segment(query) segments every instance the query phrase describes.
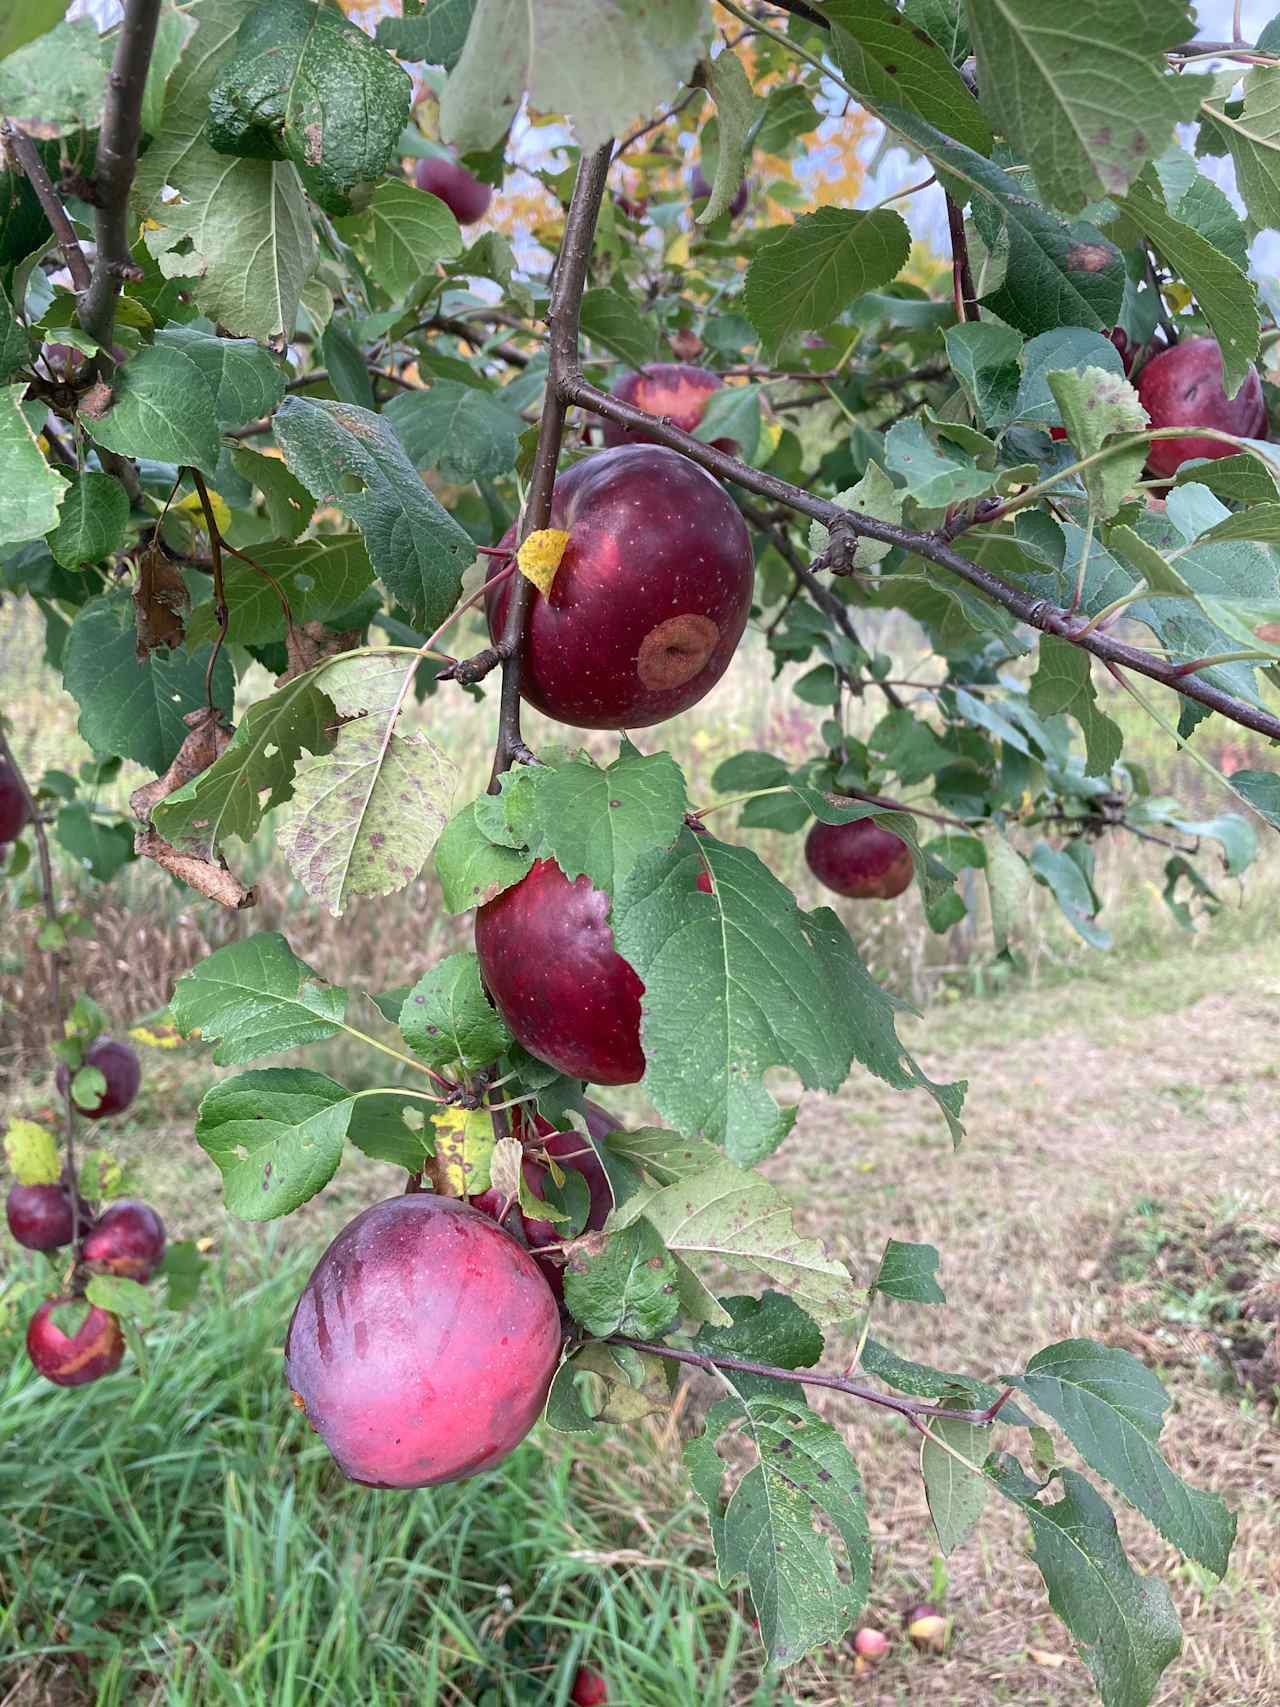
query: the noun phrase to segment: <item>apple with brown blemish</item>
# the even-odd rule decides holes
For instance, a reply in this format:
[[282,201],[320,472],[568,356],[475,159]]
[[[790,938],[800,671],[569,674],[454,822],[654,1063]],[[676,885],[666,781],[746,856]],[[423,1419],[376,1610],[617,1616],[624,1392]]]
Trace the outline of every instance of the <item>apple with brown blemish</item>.
[[1268,419],[1262,384],[1256,369],[1250,367],[1235,397],[1228,399],[1224,390],[1222,355],[1218,342],[1210,337],[1184,339],[1153,358],[1144,366],[1137,382],[1138,395],[1153,428],[1188,427],[1188,435],[1153,441],[1147,451],[1148,468],[1158,477],[1172,476],[1184,462],[1195,459],[1216,459],[1235,454],[1235,445],[1196,434],[1195,428],[1209,428],[1243,438],[1260,439],[1267,437]]
[[[576,464],[556,480],[549,524],[570,536],[548,593],[533,591],[523,644],[521,690],[528,703],[560,722],[583,728],[636,729],[661,722],[699,702],[724,674],[747,624],[754,581],[754,561],[748,529],[736,507],[718,483],[688,459],[664,447],[637,445],[599,453]],[[495,644],[502,634],[512,587],[505,579],[486,593],[486,612]],[[491,558],[490,579],[500,571],[503,559]],[[501,541],[503,547],[515,546],[514,528]]]
[[95,1272],[131,1279],[141,1283],[147,1282],[164,1256],[166,1240],[165,1229],[159,1216],[146,1202],[124,1200],[112,1204],[104,1211],[83,1241],[82,1258],[86,1266]]
[[26,1337],[27,1354],[38,1373],[56,1385],[70,1387],[91,1383],[114,1371],[123,1359],[124,1337],[118,1318],[112,1313],[81,1300],[50,1298],[40,1305],[29,1322]]

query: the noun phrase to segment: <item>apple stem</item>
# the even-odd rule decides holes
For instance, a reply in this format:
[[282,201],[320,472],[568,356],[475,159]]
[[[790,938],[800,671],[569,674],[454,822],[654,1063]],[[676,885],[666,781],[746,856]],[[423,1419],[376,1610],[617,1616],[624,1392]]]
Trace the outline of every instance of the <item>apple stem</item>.
[[990,1426],[1012,1395],[1013,1389],[1008,1387],[990,1406],[979,1409],[953,1409],[868,1388],[841,1375],[773,1366],[752,1361],[680,1349],[658,1343],[617,1335],[606,1336],[605,1343],[619,1345],[686,1364],[713,1373],[719,1370],[749,1374],[797,1384],[828,1388],[864,1402],[894,1411],[915,1423],[915,1419],[965,1422],[978,1426]]

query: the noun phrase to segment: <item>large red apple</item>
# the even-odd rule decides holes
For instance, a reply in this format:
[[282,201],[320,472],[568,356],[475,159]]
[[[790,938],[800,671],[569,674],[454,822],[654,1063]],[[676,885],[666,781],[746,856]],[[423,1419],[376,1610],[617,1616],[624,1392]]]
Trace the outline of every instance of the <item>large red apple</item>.
[[[716,375],[703,368],[680,363],[659,363],[629,372],[613,389],[611,394],[620,401],[661,419],[687,433],[693,433],[702,419],[709,397],[723,387],[723,381]],[[642,429],[628,427],[606,420],[603,429],[604,444],[609,447],[659,442]],[[734,439],[723,438],[711,442],[728,454],[736,455],[739,447]]]
[[30,810],[26,796],[20,785],[13,769],[6,760],[0,759],[0,847],[15,840],[30,819]]
[[526,876],[477,910],[474,942],[486,988],[517,1040],[529,1051],[567,1075],[601,1085],[638,1082],[646,1069],[640,1038],[642,981],[615,949],[608,917],[611,900],[582,874],[571,885],[553,860],[538,860]]
[[[112,1313],[80,1301],[50,1298],[40,1305],[27,1325],[26,1346],[32,1364],[43,1377],[60,1386],[76,1386],[93,1382],[117,1368],[123,1356],[124,1339],[118,1318]],[[55,1308],[67,1312],[83,1312],[83,1319],[73,1331],[67,1332],[54,1317]]]
[[[96,1120],[120,1113],[132,1103],[140,1085],[141,1071],[138,1056],[128,1044],[101,1036],[86,1050],[82,1066],[95,1068],[103,1074],[107,1085],[91,1108],[76,1108],[86,1119]],[[59,1063],[55,1078],[59,1094],[65,1094],[73,1076],[65,1064]]]
[[[724,674],[745,627],[752,598],[754,566],[750,537],[740,513],[719,484],[687,458],[662,447],[639,445],[598,453],[576,464],[556,480],[549,526],[569,532],[568,544],[548,594],[533,593],[524,642],[521,692],[532,705],[560,722],[587,728],[639,728],[661,722],[700,701]],[[490,633],[497,641],[503,630],[512,584],[505,579],[486,596]],[[501,544],[514,545],[514,528]]]
[[83,1262],[94,1271],[129,1278],[142,1283],[148,1281],[164,1254],[166,1239],[163,1223],[157,1213],[143,1201],[125,1200],[111,1204],[102,1214],[84,1240],[82,1248]]
[[[1155,356],[1143,368],[1137,382],[1138,395],[1153,427],[1211,428],[1246,438],[1265,438],[1267,431],[1267,415],[1261,381],[1256,369],[1251,368],[1235,397],[1229,400],[1224,392],[1221,350],[1215,339],[1203,337],[1185,340]],[[1148,467],[1157,476],[1172,476],[1185,461],[1200,458],[1219,458],[1233,454],[1233,445],[1197,435],[1192,430],[1187,436],[1154,441],[1148,449]]]
[[414,1193],[382,1202],[361,1213],[338,1234],[308,1280],[291,1320],[285,1347],[285,1376],[312,1424],[348,1478],[374,1486],[417,1487],[464,1478],[497,1465],[525,1437],[539,1416],[560,1354],[561,1332],[557,1303],[529,1252],[491,1219],[457,1199]]
[[492,188],[456,162],[440,157],[419,159],[415,171],[415,181],[418,188],[434,195],[446,204],[461,225],[471,224],[483,217],[492,200]]
[[47,1252],[70,1244],[74,1236],[74,1215],[71,1197],[64,1185],[57,1183],[28,1185],[16,1184],[10,1190],[6,1203],[6,1215],[10,1232],[17,1243],[28,1249]]
[[810,868],[822,883],[838,893],[849,897],[890,899],[902,893],[912,882],[913,864],[911,852],[899,837],[868,818],[841,824],[814,823],[806,839],[805,856]]

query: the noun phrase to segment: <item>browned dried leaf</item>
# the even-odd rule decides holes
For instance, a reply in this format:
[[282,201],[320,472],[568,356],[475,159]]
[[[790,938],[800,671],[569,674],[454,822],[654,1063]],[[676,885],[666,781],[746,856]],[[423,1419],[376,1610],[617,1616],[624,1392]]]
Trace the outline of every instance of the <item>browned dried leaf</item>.
[[150,858],[185,884],[210,899],[233,910],[243,909],[256,904],[256,891],[244,887],[221,859],[213,861],[182,853],[162,838],[150,827],[138,832],[135,841],[135,851],[142,857]]
[[301,625],[291,624],[286,635],[287,669],[276,680],[277,687],[282,687],[299,675],[308,671],[323,660],[353,649],[360,643],[360,630],[338,632],[329,629],[321,622],[313,621]]
[[218,709],[200,708],[185,715],[184,719],[191,732],[184,740],[178,753],[163,776],[136,789],[130,796],[130,809],[141,822],[148,823],[155,805],[209,767],[225,750],[231,739],[232,732],[224,726],[221,713]]
[[133,595],[137,641],[137,656],[143,661],[157,648],[176,648],[184,639],[184,626],[181,612],[190,604],[190,597],[178,566],[170,560],[159,545],[153,542],[140,556]]

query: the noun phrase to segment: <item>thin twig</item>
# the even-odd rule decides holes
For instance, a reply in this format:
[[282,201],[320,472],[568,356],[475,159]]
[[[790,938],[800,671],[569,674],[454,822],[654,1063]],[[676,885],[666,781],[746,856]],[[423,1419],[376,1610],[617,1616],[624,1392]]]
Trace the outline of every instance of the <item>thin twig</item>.
[[[578,369],[579,315],[599,208],[612,155],[611,142],[581,158],[559,252],[555,284],[548,314],[550,330],[549,371],[528,495],[520,522],[519,541],[548,527],[566,409],[562,378]],[[533,585],[524,575],[514,576],[498,648],[503,653],[498,735],[490,784],[490,792],[497,792],[499,777],[516,762],[526,762],[531,755],[522,738],[520,716],[521,651]]]
[[79,306],[81,328],[105,347],[110,346],[116,301],[125,279],[137,271],[131,255],[129,203],[141,134],[141,109],[162,0],[126,0],[111,70],[108,77],[103,117],[98,139],[94,168],[96,257],[90,282]]
[[51,180],[33,140],[7,118],[3,125],[4,141],[29,181],[59,245],[77,292],[88,290],[91,280],[91,269],[65,208]]
[[213,697],[213,679],[215,666],[228,632],[229,616],[223,575],[222,540],[210,496],[202,474],[192,467],[191,472],[202,507],[210,542],[214,613],[219,631],[210,653],[205,676],[205,693],[207,706],[211,712],[215,709]]
[[963,208],[949,194],[945,197],[952,253],[953,292],[958,319],[962,322],[977,320],[979,316],[977,298],[969,258]]
[[699,1368],[709,1373],[721,1370],[754,1375],[791,1383],[827,1388],[867,1403],[891,1410],[909,1419],[950,1420],[985,1426],[993,1423],[1014,1390],[1008,1388],[991,1405],[981,1409],[952,1409],[867,1388],[842,1376],[815,1371],[789,1369],[740,1359],[677,1349],[663,1344],[614,1335],[607,1337],[605,1343],[620,1345]]

